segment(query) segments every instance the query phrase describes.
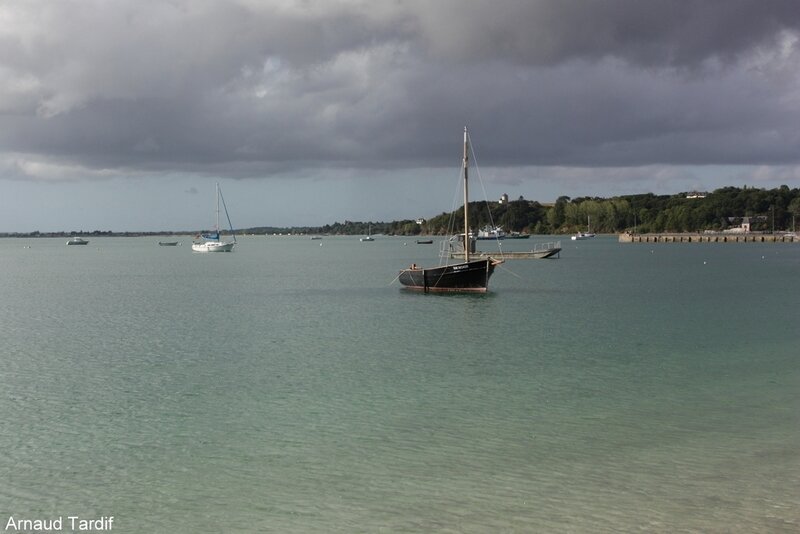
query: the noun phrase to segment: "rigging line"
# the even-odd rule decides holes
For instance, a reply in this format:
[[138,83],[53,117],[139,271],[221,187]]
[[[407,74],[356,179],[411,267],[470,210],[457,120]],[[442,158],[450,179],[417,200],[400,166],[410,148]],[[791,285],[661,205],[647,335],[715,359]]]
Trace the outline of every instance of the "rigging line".
[[221,190],[219,190],[220,199],[222,200],[223,207],[226,215],[234,242],[236,242],[235,232],[234,232],[233,228],[228,212],[224,198],[224,197]]
[[488,199],[488,195],[485,189],[477,159],[471,140],[471,134],[468,134],[468,138],[469,142],[468,146],[474,163],[476,173],[480,184],[482,189],[484,201],[488,212],[490,225],[494,229],[495,225],[489,204]]
[[[488,214],[490,228],[494,229],[496,226],[494,222],[488,199],[488,195],[485,189],[477,159],[471,139],[471,134],[468,133],[468,146],[472,159],[474,162],[474,166],[483,194],[484,201]],[[502,244],[499,239],[495,239],[499,254],[501,258],[505,259],[502,248]]]

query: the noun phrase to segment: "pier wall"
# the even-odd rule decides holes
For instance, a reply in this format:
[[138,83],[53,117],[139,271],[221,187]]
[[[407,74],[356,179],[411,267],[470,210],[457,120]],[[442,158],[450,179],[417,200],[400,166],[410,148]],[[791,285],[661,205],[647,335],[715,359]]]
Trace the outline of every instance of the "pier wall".
[[619,242],[622,243],[764,243],[768,242],[773,243],[800,243],[800,238],[792,235],[776,234],[756,234],[752,233],[738,234],[690,234],[684,233],[662,234],[632,234],[624,233],[619,235]]

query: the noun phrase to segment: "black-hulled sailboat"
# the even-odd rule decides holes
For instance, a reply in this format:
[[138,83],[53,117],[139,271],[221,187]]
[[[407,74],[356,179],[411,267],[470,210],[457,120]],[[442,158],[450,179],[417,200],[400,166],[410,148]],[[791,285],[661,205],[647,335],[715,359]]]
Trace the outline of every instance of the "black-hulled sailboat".
[[408,289],[426,292],[467,292],[483,293],[487,291],[490,278],[496,266],[503,261],[487,257],[475,260],[470,260],[470,251],[472,243],[472,238],[468,230],[469,226],[468,209],[468,162],[469,142],[467,129],[465,126],[464,133],[463,174],[464,182],[464,233],[461,237],[464,249],[464,262],[429,268],[424,268],[413,265],[409,268],[401,270],[398,277],[399,282]]

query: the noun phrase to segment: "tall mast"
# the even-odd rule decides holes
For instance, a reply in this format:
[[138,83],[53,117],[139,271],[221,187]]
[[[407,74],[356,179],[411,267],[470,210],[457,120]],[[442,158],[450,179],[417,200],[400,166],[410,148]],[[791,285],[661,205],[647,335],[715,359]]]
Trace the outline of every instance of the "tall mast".
[[468,137],[467,128],[465,125],[464,130],[464,145],[463,162],[464,184],[464,230],[465,228],[464,239],[465,262],[469,262],[470,258],[469,256],[471,243],[469,236],[468,199]]

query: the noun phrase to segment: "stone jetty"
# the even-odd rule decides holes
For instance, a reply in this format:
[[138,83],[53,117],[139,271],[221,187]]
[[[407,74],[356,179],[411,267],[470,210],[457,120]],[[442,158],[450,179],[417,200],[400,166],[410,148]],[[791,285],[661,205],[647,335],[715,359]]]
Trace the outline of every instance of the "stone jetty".
[[800,239],[795,233],[766,234],[758,233],[675,233],[641,234],[624,233],[619,235],[619,243],[800,243]]

